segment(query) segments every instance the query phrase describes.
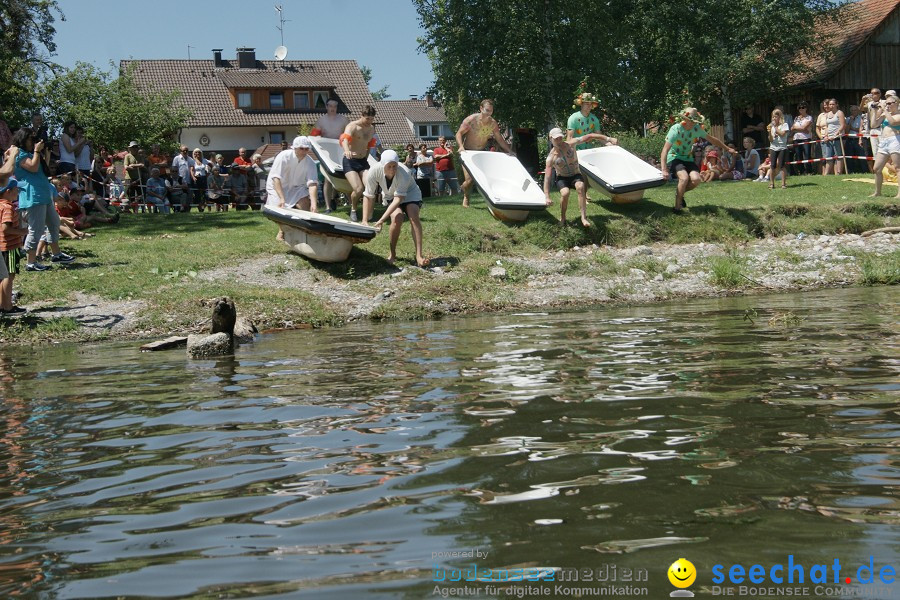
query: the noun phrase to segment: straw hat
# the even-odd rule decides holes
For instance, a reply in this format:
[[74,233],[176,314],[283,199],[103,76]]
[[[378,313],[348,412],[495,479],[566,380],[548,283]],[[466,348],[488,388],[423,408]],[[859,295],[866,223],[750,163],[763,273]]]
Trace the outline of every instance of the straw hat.
[[706,119],[696,108],[692,107],[686,107],[679,115],[682,120],[689,121],[696,124],[700,124],[706,121]]
[[583,103],[587,102],[592,103],[596,108],[601,104],[595,95],[589,92],[584,92],[575,98],[575,104],[578,106],[582,106]]

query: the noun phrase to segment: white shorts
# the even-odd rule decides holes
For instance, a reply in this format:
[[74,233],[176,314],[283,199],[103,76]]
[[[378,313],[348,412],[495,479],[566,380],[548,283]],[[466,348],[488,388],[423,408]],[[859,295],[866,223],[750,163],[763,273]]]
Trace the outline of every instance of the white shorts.
[[887,155],[896,154],[900,154],[900,136],[896,135],[889,136],[882,136],[879,140],[878,150],[877,153]]

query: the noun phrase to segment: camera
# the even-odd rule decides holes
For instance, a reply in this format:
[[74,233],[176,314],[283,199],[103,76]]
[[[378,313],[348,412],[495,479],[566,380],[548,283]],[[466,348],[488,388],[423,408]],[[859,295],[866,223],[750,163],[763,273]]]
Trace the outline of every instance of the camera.
[[870,103],[869,106],[870,109],[874,109],[878,107],[879,106],[879,102],[876,102],[874,101]]

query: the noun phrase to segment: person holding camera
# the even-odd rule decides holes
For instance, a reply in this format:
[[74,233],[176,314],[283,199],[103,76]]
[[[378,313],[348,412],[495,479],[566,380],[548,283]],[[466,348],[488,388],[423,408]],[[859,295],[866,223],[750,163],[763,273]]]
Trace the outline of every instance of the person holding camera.
[[882,93],[880,89],[873,87],[870,92],[870,102],[864,107],[867,112],[868,121],[870,129],[870,144],[873,157],[877,154],[879,141],[877,134],[879,126],[875,119],[875,112],[882,104]]
[[[883,169],[890,159],[896,169],[900,169],[900,110],[898,106],[898,95],[889,95],[880,104],[874,112],[875,119],[872,123],[872,127],[882,127],[879,133],[878,149],[876,154],[874,167],[875,173],[875,192],[870,196],[875,197],[880,196],[883,179]],[[900,199],[900,187],[895,198]]]

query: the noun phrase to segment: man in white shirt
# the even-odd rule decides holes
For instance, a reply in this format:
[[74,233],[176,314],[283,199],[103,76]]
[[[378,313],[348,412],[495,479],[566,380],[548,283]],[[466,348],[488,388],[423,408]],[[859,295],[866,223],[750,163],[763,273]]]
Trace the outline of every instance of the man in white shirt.
[[[310,200],[317,197],[318,183],[316,164],[309,156],[311,144],[307,136],[296,136],[293,141],[291,148],[281,151],[275,158],[268,176],[266,184],[267,198],[266,205],[279,208],[297,208],[312,212],[317,212],[316,202]],[[283,232],[281,228],[276,239],[283,240]]]
[[384,214],[373,226],[379,231],[386,220],[391,218],[390,233],[390,253],[387,260],[392,264],[396,261],[396,248],[405,215],[409,219],[416,253],[416,262],[419,267],[427,267],[430,261],[423,256],[423,234],[419,214],[422,203],[422,195],[418,185],[405,167],[399,165],[399,158],[397,152],[389,149],[384,152],[378,165],[369,169],[366,175],[364,197],[364,209],[372,203],[379,184],[386,200],[390,202]]
[[[332,98],[326,102],[326,114],[320,117],[309,134],[315,136],[320,136],[333,139],[338,139],[344,131],[349,122],[348,118],[344,115],[337,114],[338,102],[336,99]],[[326,177],[324,185],[324,195],[326,211],[332,211],[335,207],[333,203],[334,191],[329,180]]]

